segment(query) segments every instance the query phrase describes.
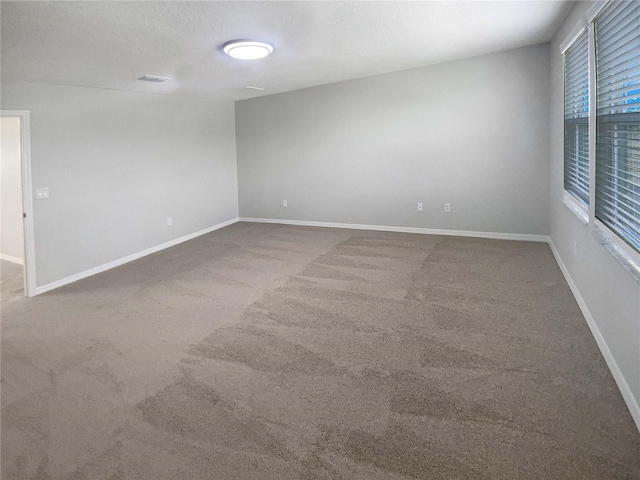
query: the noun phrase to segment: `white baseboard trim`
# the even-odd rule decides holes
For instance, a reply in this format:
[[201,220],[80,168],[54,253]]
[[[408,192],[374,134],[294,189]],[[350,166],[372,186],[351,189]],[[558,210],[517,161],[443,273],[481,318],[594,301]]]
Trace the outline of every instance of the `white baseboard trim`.
[[194,233],[186,235],[170,241],[142,251],[96,267],[44,285],[37,287],[35,293],[37,295],[41,294],[88,277],[119,266],[168,248],[233,224],[239,221],[238,217],[232,219]]
[[594,338],[605,360],[608,367],[612,374],[625,401],[633,419],[640,432],[640,407],[624,377],[616,361],[585,302],[561,257],[552,240],[550,239],[549,244],[556,260],[577,302],[584,316]]
[[509,240],[541,242],[549,243],[550,239],[547,235],[503,233],[437,229],[414,227],[386,226],[380,225],[353,224],[307,221],[289,220],[243,217],[239,217],[239,221],[244,222],[267,223],[304,226],[323,227],[351,229],[395,232],[450,236],[457,236]]
[[11,262],[17,264],[22,265],[24,264],[24,260],[20,258],[5,254],[0,254],[0,259]]

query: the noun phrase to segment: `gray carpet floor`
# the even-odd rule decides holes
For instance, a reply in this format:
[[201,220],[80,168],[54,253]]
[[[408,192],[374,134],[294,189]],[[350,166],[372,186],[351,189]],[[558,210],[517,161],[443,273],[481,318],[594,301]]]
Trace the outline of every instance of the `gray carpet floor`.
[[2,479],[140,480],[259,479],[640,479],[640,436],[547,244],[466,238],[240,223],[30,300],[21,297],[21,284],[7,269],[2,284]]

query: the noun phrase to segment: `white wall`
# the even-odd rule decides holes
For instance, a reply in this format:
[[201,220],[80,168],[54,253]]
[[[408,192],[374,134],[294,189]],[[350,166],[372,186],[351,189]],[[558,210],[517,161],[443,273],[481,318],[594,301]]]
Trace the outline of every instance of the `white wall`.
[[[561,201],[563,190],[563,61],[559,46],[572,31],[580,20],[584,20],[586,12],[591,6],[592,2],[577,2],[553,40],[551,47],[551,115],[550,130],[551,150],[550,227],[552,240],[615,360],[636,404],[640,403],[640,285],[589,232],[589,228],[581,223],[578,219]],[[636,410],[636,421],[640,428],[640,411]]]
[[24,258],[22,191],[20,131],[20,118],[4,117],[0,119],[0,210],[0,252],[5,259],[22,262]]
[[[44,187],[50,188],[50,199],[34,200],[34,212],[37,285],[41,286],[87,270],[237,217],[237,174],[235,154],[234,107],[232,102],[218,102],[200,99],[64,86],[4,83],[2,87],[1,109],[30,110],[32,176],[34,189]],[[173,227],[167,227],[167,217],[173,217]]]
[[[248,217],[529,234],[548,234],[548,99],[549,55],[548,43],[469,59],[236,102],[236,123],[240,216]],[[444,202],[452,203],[452,213],[444,214]],[[424,202],[424,213],[417,212],[417,202]],[[288,208],[282,208],[282,199],[288,200]]]

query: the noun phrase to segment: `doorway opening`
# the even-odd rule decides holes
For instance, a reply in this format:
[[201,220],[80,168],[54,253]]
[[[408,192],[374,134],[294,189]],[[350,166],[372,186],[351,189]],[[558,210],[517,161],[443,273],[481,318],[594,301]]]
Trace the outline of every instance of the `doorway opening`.
[[29,297],[36,294],[33,223],[32,215],[29,131],[29,111],[0,111],[0,271],[3,302],[22,295]]

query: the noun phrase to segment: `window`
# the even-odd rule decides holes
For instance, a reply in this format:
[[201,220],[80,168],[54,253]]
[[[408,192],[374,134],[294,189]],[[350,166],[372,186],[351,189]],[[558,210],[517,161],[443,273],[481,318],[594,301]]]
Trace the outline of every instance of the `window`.
[[589,83],[588,58],[588,34],[586,28],[567,49],[564,54],[564,188],[585,206],[589,204]]
[[595,180],[595,217],[637,251],[640,251],[640,1],[612,1],[595,17],[595,49],[597,94]]

